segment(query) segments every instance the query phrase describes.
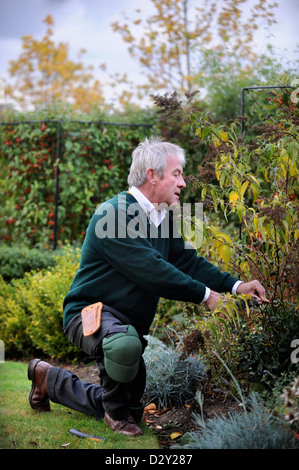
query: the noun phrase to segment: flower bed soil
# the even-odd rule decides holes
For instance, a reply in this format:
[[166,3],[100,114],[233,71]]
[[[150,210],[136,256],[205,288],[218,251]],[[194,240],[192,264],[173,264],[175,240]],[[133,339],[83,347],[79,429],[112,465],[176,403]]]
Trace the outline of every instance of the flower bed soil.
[[[178,443],[184,433],[196,430],[196,424],[194,418],[194,414],[200,414],[200,408],[195,398],[185,403],[181,406],[174,406],[170,408],[160,410],[151,406],[152,409],[145,409],[143,420],[153,431],[157,436],[161,448],[169,448],[173,445]],[[211,383],[204,391],[204,399],[203,414],[205,420],[221,415],[226,416],[230,411],[238,409],[237,403],[231,396],[221,392],[214,392]],[[82,381],[100,384],[96,364],[86,365],[82,364],[74,365],[67,363],[48,361],[53,365],[69,370],[79,377]]]

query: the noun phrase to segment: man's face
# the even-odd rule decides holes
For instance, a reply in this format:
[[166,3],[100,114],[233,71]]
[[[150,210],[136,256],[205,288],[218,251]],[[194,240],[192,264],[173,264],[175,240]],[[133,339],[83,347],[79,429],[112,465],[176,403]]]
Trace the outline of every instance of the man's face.
[[163,177],[161,178],[156,174],[155,198],[155,202],[158,204],[166,203],[167,205],[178,204],[179,200],[179,196],[182,189],[186,187],[186,184],[183,177],[183,171],[182,167],[178,158],[174,156],[167,156],[167,163],[165,168]]

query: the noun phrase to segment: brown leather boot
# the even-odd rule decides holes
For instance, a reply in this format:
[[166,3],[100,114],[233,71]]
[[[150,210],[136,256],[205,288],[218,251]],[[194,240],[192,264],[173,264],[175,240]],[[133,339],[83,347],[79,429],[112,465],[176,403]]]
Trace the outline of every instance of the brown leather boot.
[[127,419],[120,421],[112,419],[105,411],[105,422],[110,426],[112,430],[128,436],[135,436],[142,435],[143,431],[139,428],[132,417],[133,416],[129,416]]
[[32,409],[43,412],[44,411],[50,411],[50,406],[47,389],[47,378],[49,370],[51,367],[51,365],[39,359],[33,359],[28,366],[28,379],[32,381],[32,385],[31,390],[29,396],[29,403]]

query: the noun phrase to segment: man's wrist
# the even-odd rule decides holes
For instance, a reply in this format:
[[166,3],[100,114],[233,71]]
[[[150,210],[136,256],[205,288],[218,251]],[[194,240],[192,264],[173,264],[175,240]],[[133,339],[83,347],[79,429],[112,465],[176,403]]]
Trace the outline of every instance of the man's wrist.
[[237,292],[237,290],[240,284],[244,282],[239,280],[233,285],[232,290],[232,294],[236,294]]
[[207,287],[205,287],[205,295],[202,302],[203,302],[203,303],[207,301],[210,295],[211,291],[211,289]]
[[[206,302],[209,298],[210,297],[211,289],[209,287],[205,287],[205,295],[202,301],[202,303]],[[232,288],[232,294],[236,294],[237,292],[237,290],[240,284],[244,282],[239,280],[237,281],[236,281]]]

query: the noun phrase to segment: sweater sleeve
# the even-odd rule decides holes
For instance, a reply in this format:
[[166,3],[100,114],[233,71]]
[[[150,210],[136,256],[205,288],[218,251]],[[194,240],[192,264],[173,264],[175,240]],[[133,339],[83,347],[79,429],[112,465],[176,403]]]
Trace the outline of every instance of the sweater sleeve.
[[196,250],[189,246],[187,249],[183,238],[178,236],[173,238],[172,248],[169,259],[172,264],[177,268],[199,282],[203,283],[211,289],[217,292],[231,292],[234,285],[238,279],[226,272],[222,272],[218,267],[211,263],[204,257],[198,255]]

